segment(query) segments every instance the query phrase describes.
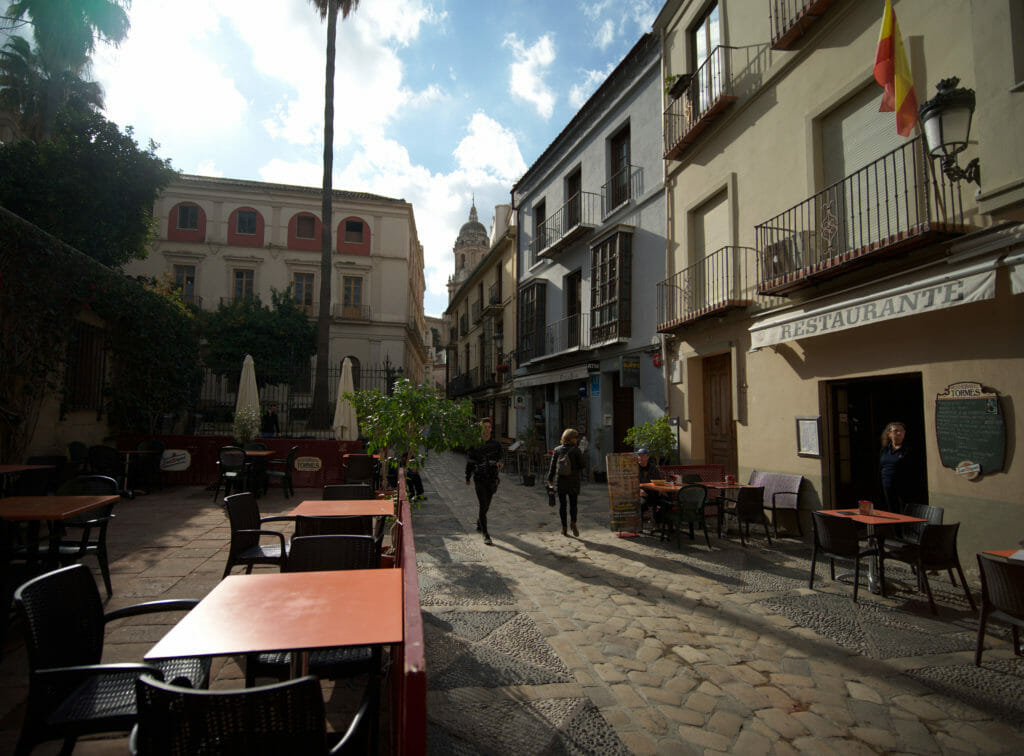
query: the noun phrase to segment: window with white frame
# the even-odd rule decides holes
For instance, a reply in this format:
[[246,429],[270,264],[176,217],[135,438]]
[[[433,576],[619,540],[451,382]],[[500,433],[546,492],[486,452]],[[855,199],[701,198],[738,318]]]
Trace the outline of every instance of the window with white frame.
[[312,312],[314,301],[314,274],[310,273],[296,272],[293,276],[293,292],[294,300],[297,306],[308,314]]
[[362,318],[362,300],[363,278],[354,276],[344,276],[342,289],[343,293],[343,317],[358,318]]
[[173,269],[174,283],[175,287],[181,295],[183,301],[188,304],[197,304],[195,289],[196,277],[196,267],[193,265],[174,265]]
[[250,269],[235,269],[233,272],[233,299],[235,302],[254,297],[254,271]]

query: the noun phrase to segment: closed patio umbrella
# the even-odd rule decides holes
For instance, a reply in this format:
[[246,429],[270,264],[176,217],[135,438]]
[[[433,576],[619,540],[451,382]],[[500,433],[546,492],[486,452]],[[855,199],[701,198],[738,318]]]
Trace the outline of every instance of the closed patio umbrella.
[[253,358],[247,354],[244,359],[236,400],[236,414],[245,407],[253,407],[258,419],[260,416],[259,390],[257,385],[254,362]]
[[342,441],[354,441],[358,439],[358,429],[356,412],[351,403],[344,399],[344,393],[352,393],[354,389],[351,362],[349,358],[344,358],[336,403],[336,407],[332,426],[337,440]]

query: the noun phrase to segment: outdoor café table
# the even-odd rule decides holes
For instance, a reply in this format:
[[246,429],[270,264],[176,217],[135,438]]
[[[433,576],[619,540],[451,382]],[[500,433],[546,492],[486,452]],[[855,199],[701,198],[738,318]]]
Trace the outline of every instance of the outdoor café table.
[[899,525],[928,522],[926,519],[874,509],[871,514],[861,514],[859,509],[837,509],[833,510],[821,510],[822,514],[845,517],[868,526],[868,537],[875,542],[879,555],[869,563],[869,590],[873,593],[884,593],[885,580],[884,573],[884,541],[889,528]]
[[50,554],[54,553],[59,544],[61,532],[59,522],[91,510],[118,502],[121,498],[117,495],[102,495],[17,496],[0,499],[0,518],[10,523],[23,522],[28,523],[28,534],[26,542],[30,549],[38,545],[39,528],[42,522],[49,522]]
[[982,553],[1015,561],[1024,560],[1024,549],[1007,549],[1005,550],[987,550]]
[[[258,488],[258,482],[263,484],[265,494],[267,484],[266,469],[270,459],[280,454],[280,452],[270,449],[256,449],[252,450],[245,450],[246,457],[253,462],[252,476],[256,479],[257,484],[250,486],[253,488]],[[257,490],[253,493],[259,493]]]
[[[154,449],[117,449],[118,453],[123,456],[125,460],[124,471],[124,489],[123,494],[128,498],[134,498],[135,492],[130,486],[132,461],[134,457],[141,455],[163,454],[161,451]],[[139,489],[142,493],[146,492]]]
[[0,466],[0,497],[6,496],[8,488],[8,477],[15,476],[22,472],[43,469],[54,469],[55,465],[15,464],[4,464]]
[[293,650],[293,676],[305,674],[309,650],[345,646],[379,646],[400,643],[403,638],[402,570],[371,569],[358,570],[230,575],[222,580],[145,655],[145,660],[151,661],[183,656],[225,656]]
[[304,500],[289,514],[293,516],[320,517],[367,516],[379,517],[384,516],[394,515],[394,502],[389,498],[382,499],[336,500]]

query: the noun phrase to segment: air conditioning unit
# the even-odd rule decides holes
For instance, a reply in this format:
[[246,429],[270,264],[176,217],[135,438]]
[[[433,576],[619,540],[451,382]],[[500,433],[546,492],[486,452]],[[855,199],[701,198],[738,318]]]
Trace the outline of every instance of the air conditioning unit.
[[778,240],[764,247],[761,253],[762,278],[769,280],[782,278],[797,273],[810,265],[813,259],[812,248],[814,237],[813,232],[805,230],[789,233]]

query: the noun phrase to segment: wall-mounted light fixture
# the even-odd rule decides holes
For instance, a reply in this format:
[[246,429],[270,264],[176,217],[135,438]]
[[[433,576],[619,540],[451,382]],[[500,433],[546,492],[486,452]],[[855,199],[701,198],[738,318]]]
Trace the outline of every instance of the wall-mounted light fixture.
[[964,169],[958,165],[957,155],[967,147],[976,98],[974,89],[958,88],[959,80],[956,76],[940,81],[937,85],[937,95],[920,106],[919,115],[929,152],[933,158],[940,158],[943,171],[950,180],[957,182],[966,180],[980,186],[980,163],[978,158],[972,159]]

